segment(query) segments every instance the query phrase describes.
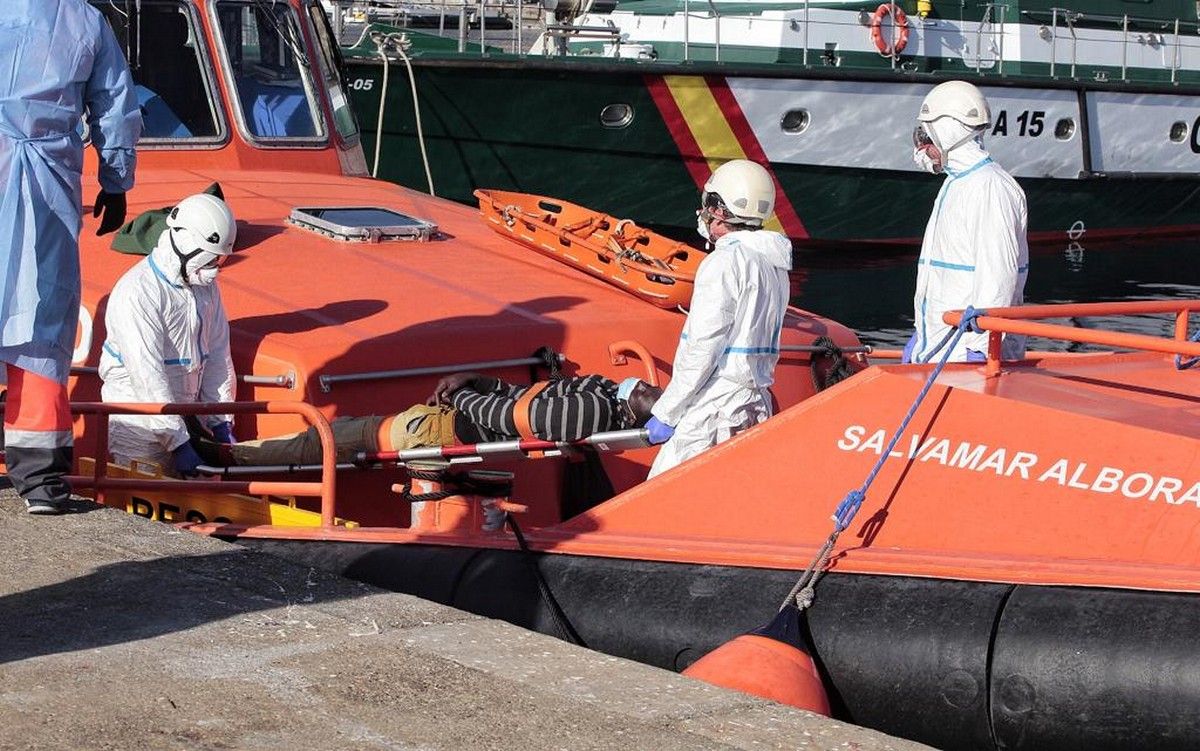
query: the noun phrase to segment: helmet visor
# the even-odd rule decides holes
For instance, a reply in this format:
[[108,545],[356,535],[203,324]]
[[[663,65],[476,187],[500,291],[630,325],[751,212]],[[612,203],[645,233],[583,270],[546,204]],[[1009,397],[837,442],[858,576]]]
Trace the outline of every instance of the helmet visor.
[[703,221],[707,223],[715,218],[721,218],[728,213],[725,209],[725,205],[722,199],[716,192],[704,191],[701,197],[701,208],[699,215]]
[[913,145],[917,148],[922,148],[928,146],[936,146],[936,144],[926,129],[924,124],[920,123],[914,129],[912,135]]

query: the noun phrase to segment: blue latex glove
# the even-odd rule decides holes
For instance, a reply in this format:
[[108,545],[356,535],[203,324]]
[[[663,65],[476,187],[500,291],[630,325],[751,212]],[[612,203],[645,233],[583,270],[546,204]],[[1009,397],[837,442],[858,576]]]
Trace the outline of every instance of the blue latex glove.
[[215,440],[223,444],[233,445],[237,442],[232,433],[233,425],[230,421],[225,421],[212,427],[211,431]]
[[966,362],[977,363],[981,363],[986,362],[987,359],[985,354],[976,350],[970,349],[966,349]]
[[913,351],[915,347],[917,335],[915,330],[905,345],[902,354],[901,363],[913,363]]
[[185,442],[172,451],[175,471],[180,475],[184,477],[193,477],[198,474],[197,467],[203,463],[201,458],[192,447],[190,443]]
[[648,432],[648,439],[651,444],[655,445],[664,443],[671,438],[675,431],[675,428],[662,422],[657,417],[651,417],[645,426]]

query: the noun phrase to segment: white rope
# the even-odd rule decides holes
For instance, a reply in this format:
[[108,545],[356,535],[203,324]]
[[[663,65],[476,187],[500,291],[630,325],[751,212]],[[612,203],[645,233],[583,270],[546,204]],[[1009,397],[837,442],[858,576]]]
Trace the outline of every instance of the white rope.
[[403,44],[397,44],[397,50],[407,68],[411,88],[419,145],[428,187],[429,195],[436,195],[432,178],[429,159],[427,155],[420,111],[415,77],[411,63],[403,48]]
[[378,53],[383,63],[383,72],[376,131],[376,138],[372,177],[377,177],[383,137],[383,122],[386,105],[389,80],[389,61],[384,50],[384,38],[380,35],[371,35],[376,45]]
[[376,140],[372,176],[377,177],[383,137],[383,125],[389,81],[390,62],[385,51],[386,47],[391,44],[405,64],[409,78],[419,145],[429,194],[436,196],[424,135],[414,71],[411,62],[404,49],[407,41],[402,34],[377,35],[373,34],[372,38],[376,45],[384,66],[376,131]]

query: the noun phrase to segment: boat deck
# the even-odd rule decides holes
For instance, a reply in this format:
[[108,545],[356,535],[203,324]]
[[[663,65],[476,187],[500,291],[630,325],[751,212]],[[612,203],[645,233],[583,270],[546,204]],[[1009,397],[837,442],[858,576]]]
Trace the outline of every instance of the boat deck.
[[[977,368],[948,373],[940,381],[956,388],[983,393],[1072,414],[1092,417],[1192,438],[1200,438],[1200,395],[1195,370],[1176,370],[1170,357],[1132,354],[1111,356],[1050,357],[1029,368],[1012,368],[999,379],[989,379]],[[910,371],[911,377],[922,381],[928,371]]]

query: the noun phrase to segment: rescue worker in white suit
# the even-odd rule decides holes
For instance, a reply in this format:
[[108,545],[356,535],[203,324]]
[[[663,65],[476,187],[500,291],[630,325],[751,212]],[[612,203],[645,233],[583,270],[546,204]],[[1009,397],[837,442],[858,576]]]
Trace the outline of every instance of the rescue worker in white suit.
[[[185,198],[167,215],[166,227],[151,253],[122,276],[109,297],[105,319],[107,334],[102,350],[99,373],[103,381],[101,395],[104,402],[233,402],[236,384],[229,343],[229,326],[216,279],[219,267],[232,253],[237,228],[231,211],[221,199],[204,193]],[[112,416],[109,429],[109,447],[113,460],[126,466],[133,460],[153,462],[172,474],[190,476],[202,462],[189,441],[189,431],[179,415]],[[232,443],[232,415],[206,415],[199,418],[219,442]]]
[[776,193],[773,179],[764,167],[746,160],[733,160],[719,167],[705,184],[698,219],[698,231],[714,248],[698,268],[689,312],[674,359],[672,379],[653,408],[647,427],[651,443],[664,443],[648,474],[654,477],[771,416],[773,401],[769,392],[779,354],[780,335],[789,297],[788,273],[791,268],[792,246],[787,237],[761,227],[774,211]]
[[[936,86],[924,99],[914,134],[914,161],[928,172],[947,175],[935,201],[923,239],[914,302],[915,331],[904,351],[904,362],[922,362],[935,356],[935,351],[951,328],[942,318],[943,313],[972,306],[979,309],[1022,305],[1029,260],[1027,241],[1027,206],[1024,191],[1002,167],[994,162],[983,144],[983,135],[991,120],[988,102],[974,85],[960,81],[949,81]],[[985,361],[989,334],[967,331],[962,336],[948,357],[951,362]],[[1020,359],[1024,353],[1024,336],[1004,335],[1001,354],[1004,359]]]

